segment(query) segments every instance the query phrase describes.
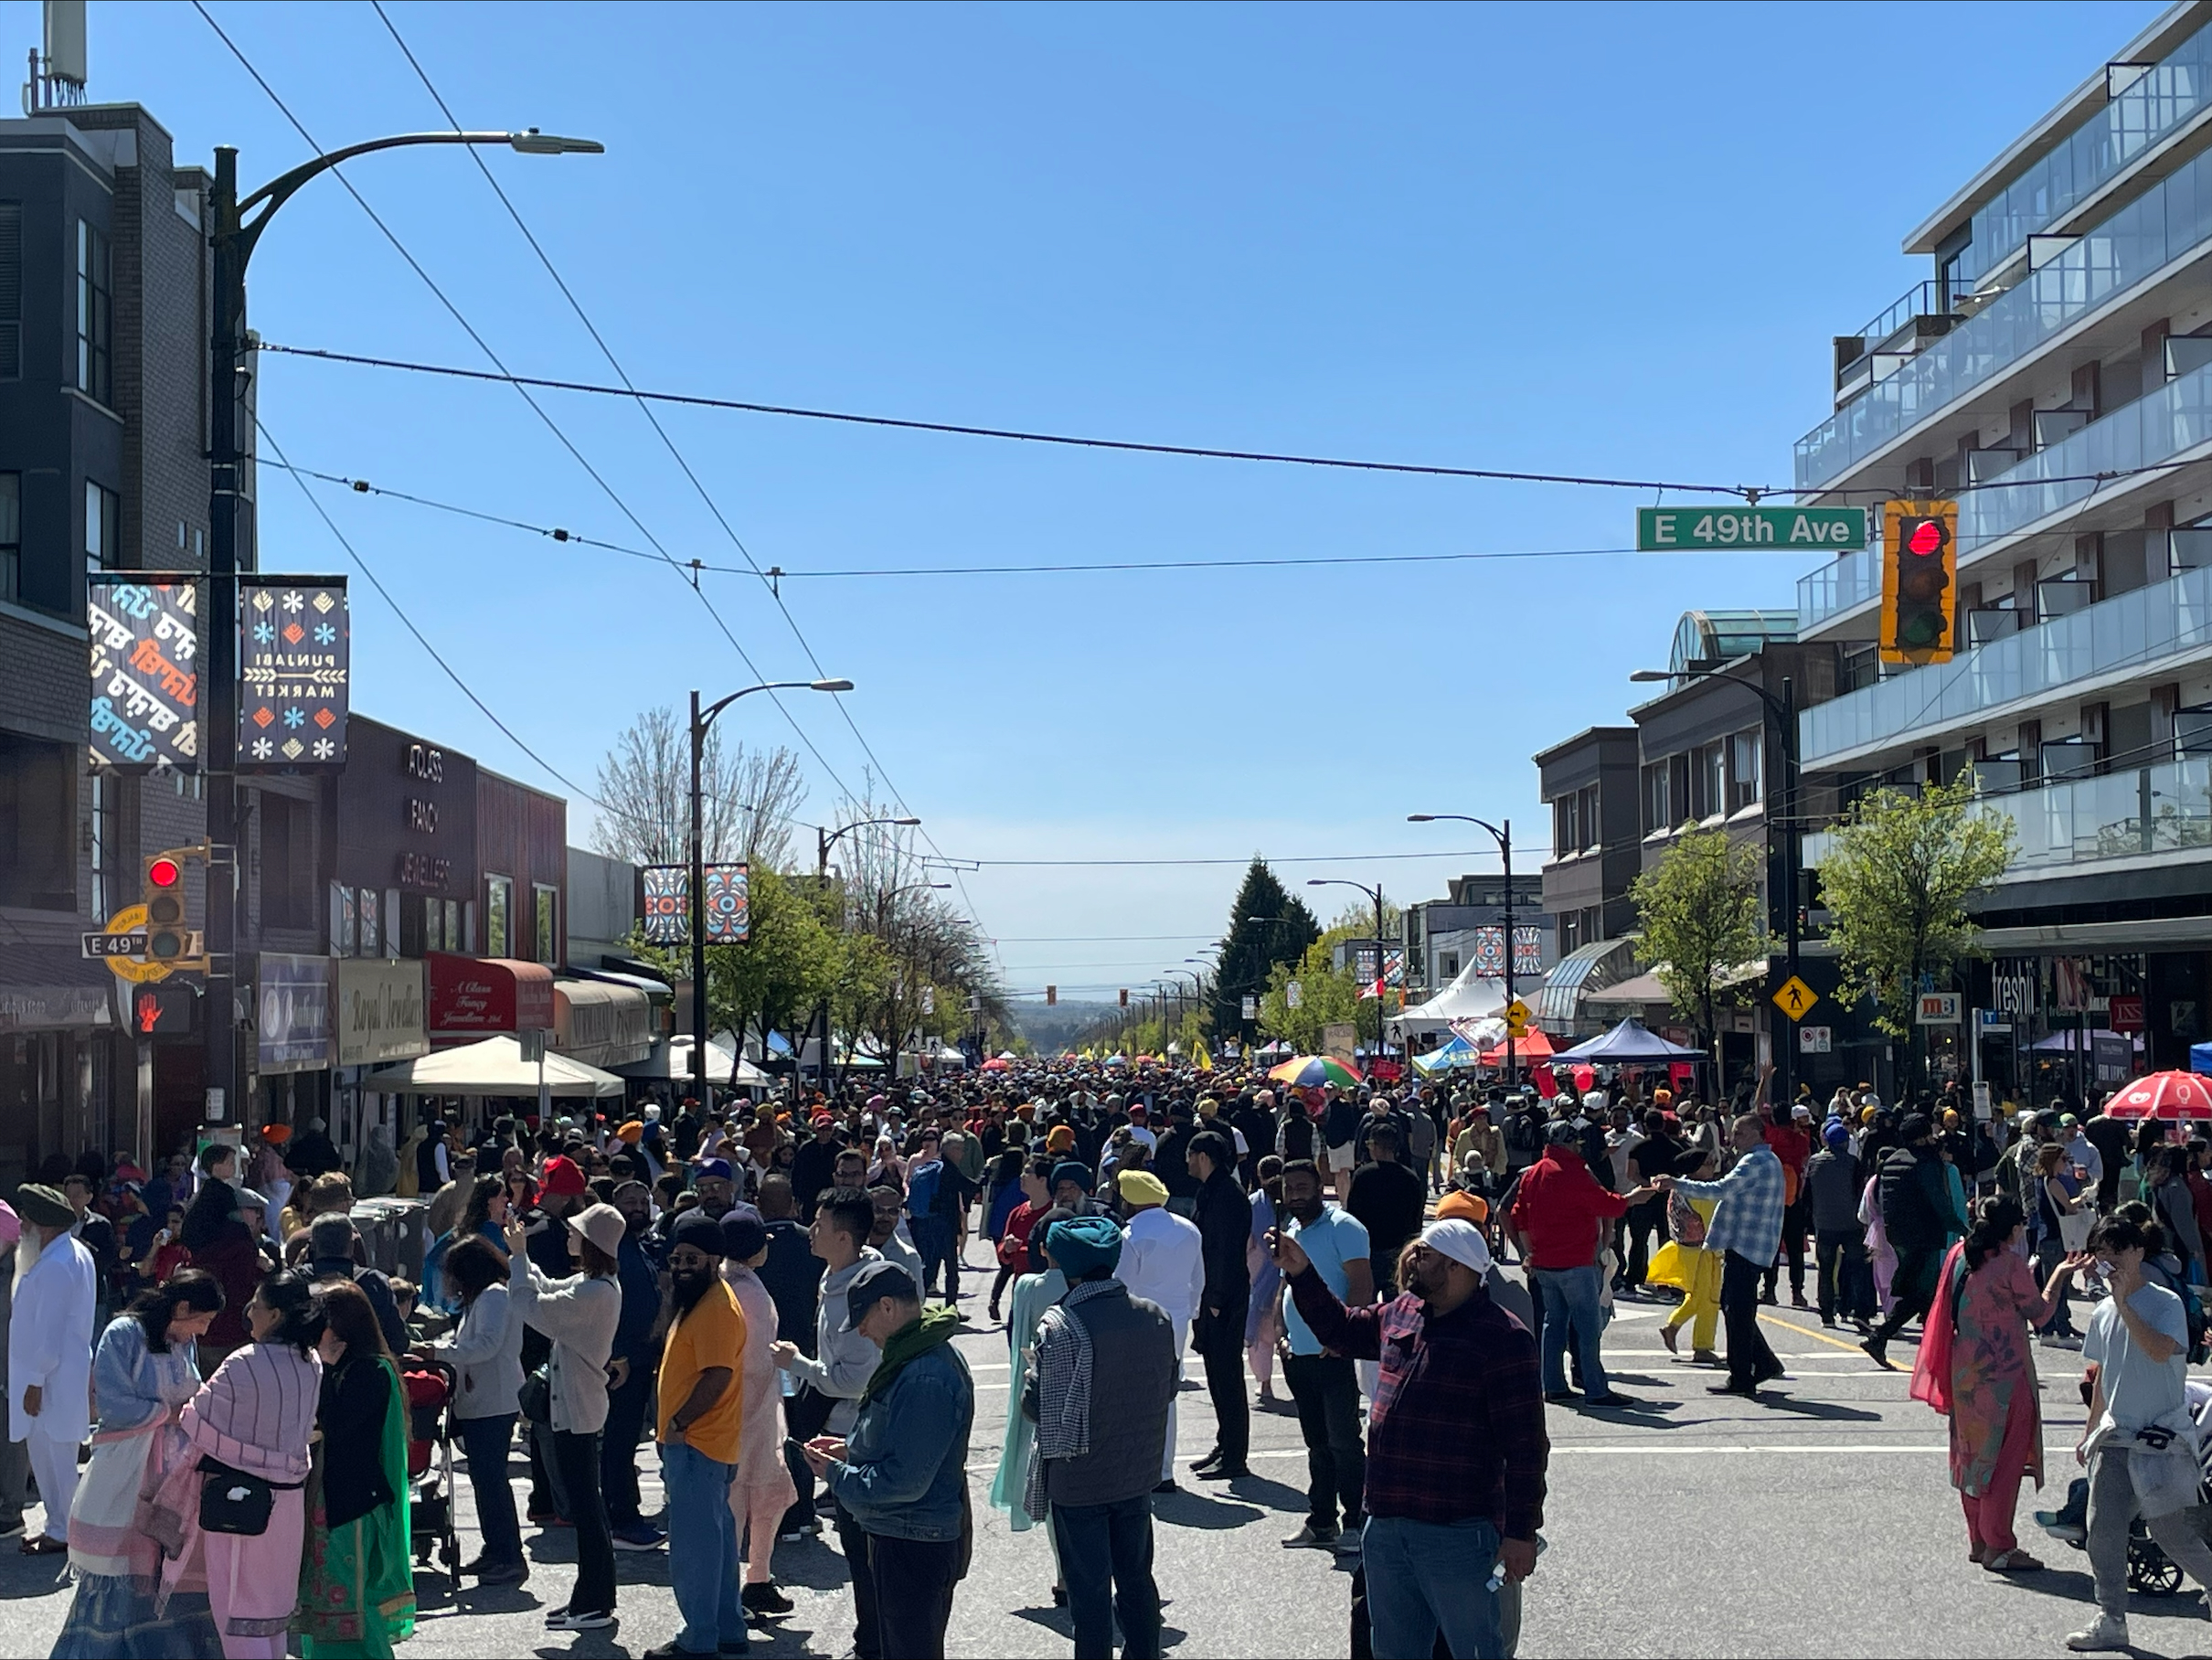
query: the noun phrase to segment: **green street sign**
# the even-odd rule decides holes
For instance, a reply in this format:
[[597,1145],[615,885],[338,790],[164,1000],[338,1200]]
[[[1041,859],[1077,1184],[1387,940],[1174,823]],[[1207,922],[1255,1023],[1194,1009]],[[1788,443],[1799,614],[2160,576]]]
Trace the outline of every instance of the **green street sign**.
[[1797,550],[1858,550],[1868,546],[1867,516],[1865,508],[1749,506],[1724,509],[1698,506],[1677,508],[1639,508],[1636,537],[1639,552],[1767,547]]

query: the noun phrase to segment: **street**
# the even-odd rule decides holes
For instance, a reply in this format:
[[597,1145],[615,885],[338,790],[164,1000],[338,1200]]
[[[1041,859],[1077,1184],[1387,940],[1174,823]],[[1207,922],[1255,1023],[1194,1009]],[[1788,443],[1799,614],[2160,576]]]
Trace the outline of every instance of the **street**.
[[[1764,1407],[1706,1393],[1717,1374],[1670,1357],[1655,1338],[1660,1304],[1622,1302],[1609,1330],[1605,1357],[1616,1386],[1640,1404],[1605,1415],[1548,1408],[1553,1446],[1544,1555],[1526,1592],[1522,1656],[1965,1656],[2062,1654],[2061,1635],[2081,1623],[2090,1591],[2086,1559],[2035,1528],[2030,1512],[2062,1501],[2080,1420],[2078,1355],[2039,1348],[2050,1486],[2021,1500],[2021,1540],[2051,1568],[2011,1580],[1968,1564],[1957,1498],[1946,1478],[1942,1421],[1907,1395],[1911,1348],[1897,1345],[1900,1371],[1885,1375],[1805,1311],[1766,1310],[1768,1337],[1792,1375]],[[1293,1416],[1255,1414],[1251,1478],[1155,1499],[1155,1559],[1169,1652],[1185,1656],[1334,1656],[1348,1652],[1349,1569],[1322,1553],[1281,1548],[1303,1516],[1304,1460]],[[521,1590],[466,1591],[456,1603],[439,1572],[417,1575],[422,1615],[405,1654],[423,1659],[529,1654],[623,1657],[671,1638],[677,1624],[664,1552],[620,1555],[621,1626],[609,1633],[548,1636],[541,1617],[569,1585],[573,1547],[558,1533],[526,1533],[533,1577]],[[956,1594],[947,1652],[994,1659],[1069,1653],[1069,1623],[1050,1602],[1051,1559],[1040,1533],[1012,1534],[986,1501],[1007,1407],[1007,1364],[996,1332],[977,1330],[957,1340],[977,1384],[977,1417],[969,1465],[977,1528],[973,1567]],[[759,1656],[844,1655],[851,1645],[850,1607],[833,1532],[776,1548],[776,1577],[798,1606],[753,1642]],[[1,1645],[8,1655],[45,1655],[66,1614],[69,1591],[51,1561],[0,1554],[0,1598],[12,1610]],[[2138,1653],[2179,1655],[2209,1648],[2203,1602],[2194,1595],[2136,1598],[2131,1615]],[[1204,1389],[1187,1380],[1179,1399],[1182,1463],[1207,1450],[1212,1422]],[[970,1317],[983,1315],[982,1246],[971,1242]],[[653,1452],[641,1450],[648,1512],[659,1503]],[[465,1476],[462,1484],[464,1552],[474,1548]]]

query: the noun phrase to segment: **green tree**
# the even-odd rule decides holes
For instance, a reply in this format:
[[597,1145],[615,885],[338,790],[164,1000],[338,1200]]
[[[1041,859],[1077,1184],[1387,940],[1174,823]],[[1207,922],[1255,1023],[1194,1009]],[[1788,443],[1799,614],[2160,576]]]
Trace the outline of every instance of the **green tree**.
[[1741,987],[1730,985],[1737,970],[1769,954],[1769,941],[1762,917],[1759,886],[1761,860],[1755,846],[1733,841],[1724,828],[1703,829],[1687,823],[1658,863],[1637,878],[1631,890],[1640,922],[1639,962],[1653,969],[1677,1009],[1690,1016],[1702,1047],[1711,1049],[1717,1032],[1717,1010],[1740,999]]
[[1304,901],[1289,893],[1262,858],[1254,857],[1232,906],[1228,930],[1224,938],[1210,1007],[1209,1031],[1224,1036],[1242,1031],[1242,997],[1267,991],[1275,967],[1294,963],[1319,936],[1321,928]]
[[[1265,1034],[1286,1040],[1301,1054],[1320,1053],[1327,1025],[1352,1022],[1362,1043],[1374,1043],[1383,1006],[1374,998],[1361,999],[1358,977],[1348,968],[1340,971],[1333,965],[1334,949],[1349,932],[1333,929],[1309,946],[1295,963],[1278,963],[1271,972],[1260,1002],[1259,1025]],[[1287,986],[1294,980],[1300,986],[1299,1006],[1291,1007]],[[1371,929],[1371,918],[1367,927],[1357,931],[1363,939]]]
[[1829,931],[1842,963],[1844,997],[1874,999],[1877,1027],[1906,1044],[1914,1080],[1920,1067],[1912,1003],[1922,984],[1945,984],[1957,962],[1978,953],[1967,909],[1969,901],[1994,884],[2009,866],[2015,851],[2014,827],[2008,817],[1977,813],[1971,781],[1963,772],[1951,785],[1925,784],[1916,797],[1886,787],[1860,799],[1834,833],[1817,867],[1822,903],[1830,914]]

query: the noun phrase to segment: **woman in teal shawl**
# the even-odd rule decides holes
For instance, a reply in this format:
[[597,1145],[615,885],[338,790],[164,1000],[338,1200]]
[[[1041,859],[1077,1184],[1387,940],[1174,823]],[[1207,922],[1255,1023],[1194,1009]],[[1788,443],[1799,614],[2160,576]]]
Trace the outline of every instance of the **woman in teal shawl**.
[[[1010,1347],[1011,1386],[1002,1457],[991,1488],[990,1503],[1008,1514],[1011,1531],[1019,1532],[1042,1525],[1044,1517],[1031,1516],[1023,1502],[1035,1441],[1035,1424],[1020,1408],[1027,1375],[1027,1357],[1044,1312],[1065,1296],[1069,1288],[1065,1277],[1044,1254],[1044,1237],[1055,1223],[1071,1218],[1074,1212],[1057,1207],[1037,1218],[1027,1239],[1030,1271],[1015,1282],[1007,1330]],[[1055,1603],[1065,1601],[1064,1588],[1058,1583],[1056,1550]],[[1049,1545],[1052,1532],[1045,1530]]]
[[324,1367],[318,1414],[317,1490],[313,1493],[295,1625],[305,1660],[389,1660],[395,1644],[413,1634],[415,1610],[408,1512],[406,1406],[399,1375],[366,1294],[342,1280],[318,1288],[325,1328],[319,1346]]

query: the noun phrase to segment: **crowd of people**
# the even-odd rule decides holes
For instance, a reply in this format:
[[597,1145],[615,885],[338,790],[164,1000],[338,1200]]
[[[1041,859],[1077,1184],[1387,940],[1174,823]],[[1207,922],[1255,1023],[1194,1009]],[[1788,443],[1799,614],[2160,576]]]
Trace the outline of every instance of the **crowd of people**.
[[[1295,1091],[1234,1069],[1119,1072],[1061,1062],[893,1092],[866,1085],[705,1112],[692,1100],[616,1117],[426,1119],[390,1171],[348,1175],[319,1125],[209,1144],[156,1175],[91,1157],[0,1205],[0,1250],[13,1250],[0,1520],[28,1555],[67,1555],[75,1595],[58,1655],[388,1655],[412,1632],[421,1407],[442,1401],[472,1487],[478,1548],[458,1575],[485,1588],[526,1583],[525,1527],[569,1532],[578,1570],[548,1630],[601,1632],[618,1621],[618,1554],[665,1550],[681,1627],[660,1655],[742,1652],[749,1629],[793,1612],[775,1576],[776,1545],[834,1529],[849,1576],[853,1652],[863,1660],[939,1655],[976,1537],[967,1479],[976,1390],[954,1338],[980,1303],[1003,1335],[1013,1389],[989,1498],[1016,1536],[1037,1531],[1079,1655],[1159,1653],[1152,1506],[1182,1484],[1248,1478],[1254,1409],[1293,1411],[1307,1461],[1306,1516],[1282,1546],[1327,1552],[1353,1566],[1352,1653],[1510,1655],[1541,1538],[1549,1404],[1603,1412],[1632,1407],[1604,1367],[1605,1329],[1619,1298],[1667,1300],[1662,1340],[1727,1374],[1710,1387],[1759,1402],[1782,1375],[1758,1312],[1780,1300],[1857,1329],[1874,1363],[1917,1322],[1913,1394],[1948,1414],[1973,1561],[2000,1574],[2039,1569],[2012,1528],[2020,1481],[2042,1472],[2032,1345],[2081,1343],[2093,1379],[2080,1525],[2103,1612],[2076,1646],[2123,1644],[2127,1527],[2139,1509],[2177,1563],[2212,1577],[2212,1555],[2148,1498],[2143,1432],[2188,1418],[2179,1378],[2204,1336],[2201,1285],[2212,1211],[2205,1144],[2060,1109],[1986,1122],[1940,1098],[1900,1111],[1862,1090],[1777,1104],[1760,1079],[1723,1109],[1625,1079],[1539,1095],[1464,1084]],[[376,1270],[356,1227],[354,1175],[425,1201],[420,1282]],[[1181,1445],[1175,1404],[1187,1360],[1211,1398],[1214,1439],[1201,1454]],[[2071,1303],[2100,1275],[2112,1288],[2074,1338]],[[972,1230],[989,1250],[988,1287],[962,1284]],[[647,1516],[638,1470],[650,1444],[665,1503]],[[33,1481],[44,1526],[23,1525]]]

